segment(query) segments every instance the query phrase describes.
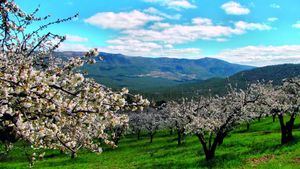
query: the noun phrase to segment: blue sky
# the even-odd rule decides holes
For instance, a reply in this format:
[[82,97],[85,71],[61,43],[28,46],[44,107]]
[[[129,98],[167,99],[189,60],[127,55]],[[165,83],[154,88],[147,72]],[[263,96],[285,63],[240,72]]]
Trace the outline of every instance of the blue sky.
[[79,18],[73,21],[50,27],[50,31],[67,36],[67,40],[59,49],[65,51],[83,51],[96,46],[103,52],[120,53],[132,56],[164,57],[185,58],[194,59],[206,57],[213,57],[236,63],[260,66],[285,63],[300,63],[300,0],[237,0],[233,1],[227,0],[84,0],[16,0],[17,4],[30,13],[40,4],[41,8],[40,16],[51,14],[53,19],[67,17],[76,13],[80,14]]

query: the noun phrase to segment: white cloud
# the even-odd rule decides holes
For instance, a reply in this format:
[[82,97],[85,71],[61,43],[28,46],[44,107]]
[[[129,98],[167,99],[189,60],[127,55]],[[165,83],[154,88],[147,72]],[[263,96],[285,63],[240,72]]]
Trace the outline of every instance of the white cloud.
[[98,13],[85,20],[85,22],[102,28],[111,29],[132,29],[140,27],[150,22],[163,20],[163,18],[146,14],[137,10],[134,10],[130,12],[122,12],[118,13],[110,12],[106,12]]
[[150,29],[157,30],[163,30],[164,29],[172,27],[170,26],[172,25],[168,23],[156,22],[158,23],[154,23],[154,24],[150,26]]
[[238,29],[243,30],[241,31],[250,30],[260,30],[258,31],[271,30],[272,28],[272,27],[268,25],[259,23],[250,23],[242,21],[239,21],[235,23],[235,27]]
[[88,40],[88,38],[77,36],[79,35],[75,35],[67,34],[66,36],[66,40],[72,42],[87,42]]
[[278,18],[276,17],[271,17],[267,19],[269,22],[274,22],[278,20]]
[[127,55],[138,56],[153,56],[176,57],[198,58],[201,57],[201,50],[196,48],[188,48],[180,49],[176,48],[176,45],[181,44],[185,44],[192,41],[201,40],[213,40],[218,42],[222,42],[226,41],[233,35],[238,35],[248,32],[246,31],[257,30],[262,31],[271,29],[271,27],[264,24],[256,23],[249,23],[241,21],[234,24],[233,27],[227,26],[217,25],[213,23],[213,21],[207,18],[202,18],[198,17],[191,20],[191,23],[187,23],[183,25],[160,22],[155,23],[145,28],[126,30],[121,31],[121,36],[111,40],[107,40],[108,46],[101,49],[107,52],[118,53],[122,53]]
[[[201,58],[201,50],[197,48],[178,48],[177,45],[182,44],[187,44],[187,43],[199,40],[211,40],[219,42],[228,41],[230,37],[246,33],[255,30],[261,31],[270,30],[271,26],[261,23],[251,23],[243,21],[236,22],[230,25],[215,24],[211,19],[198,17],[191,19],[191,21],[183,24],[173,24],[162,20],[167,19],[176,19],[171,17],[171,15],[165,14],[154,8],[148,8],[142,12],[135,10],[130,12],[112,13],[113,12],[98,13],[85,21],[101,28],[119,29],[119,36],[107,41],[108,46],[100,48],[103,52],[118,53],[134,56],[172,57]],[[70,44],[63,46],[64,50],[74,47]],[[88,48],[82,45],[78,45],[79,50],[86,49]]]
[[229,40],[225,38],[224,38],[217,38],[216,41],[219,42],[225,42]]
[[262,66],[278,64],[289,63],[300,63],[300,45],[287,45],[283,46],[249,46],[236,49],[225,50],[215,56],[217,58],[224,59],[224,60],[236,63],[245,64],[256,66]]
[[184,0],[173,0],[168,2],[168,6],[172,8],[172,7],[175,8],[187,8],[185,9],[191,8],[195,8],[197,7],[189,2],[190,1]]
[[86,46],[82,44],[67,43],[63,43],[59,46],[58,51],[78,51],[83,52],[87,51],[91,49],[91,47]]
[[159,5],[165,6],[169,8],[175,9],[177,10],[184,9],[197,8],[197,6],[193,4],[188,0],[144,0],[145,2],[156,3],[161,4]]
[[212,20],[208,18],[204,18],[198,17],[197,18],[193,18],[192,21],[193,24],[198,25],[212,25]]
[[227,14],[232,15],[245,15],[250,13],[250,10],[247,8],[238,3],[233,1],[230,1],[226,3],[221,6],[221,7]]
[[226,40],[233,35],[238,35],[246,33],[247,31],[251,31],[255,30],[262,31],[269,30],[272,28],[266,24],[256,23],[250,23],[242,21],[236,22],[233,27],[228,26],[216,25],[209,19],[205,18],[193,18],[191,23],[182,25],[178,24],[160,23],[156,23],[148,28],[132,30],[126,30],[121,32],[122,36],[118,38],[122,40],[135,39],[147,42],[155,42],[171,44],[181,44],[198,40],[211,40],[222,41]]
[[297,23],[293,24],[292,27],[298,29],[300,29],[300,21],[297,21]]
[[149,8],[144,10],[144,12],[149,14],[156,15],[160,16],[167,19],[178,20],[181,18],[181,14],[170,15],[162,12],[155,8],[151,7]]
[[[173,24],[166,22],[160,22],[165,19],[176,19],[171,16],[156,9],[156,8],[151,7],[140,12],[136,10],[129,12],[123,12],[117,13],[109,12],[99,13],[85,20],[88,23],[103,28],[120,29],[120,36],[114,39],[125,40],[137,40],[145,42],[152,42],[162,44],[182,44],[199,40],[214,40],[220,42],[227,41],[229,37],[246,33],[248,31],[257,30],[262,31],[272,29],[269,25],[258,23],[251,23],[240,21],[233,24],[233,26],[216,24],[210,19],[198,17],[192,19],[190,23],[178,24]],[[149,0],[155,2],[158,0]],[[234,3],[233,1],[228,3]]]
[[145,41],[151,41],[172,44],[181,44],[193,41],[200,40],[213,40],[216,38],[218,38],[226,36],[226,37],[235,34],[236,30],[229,27],[224,26],[206,25],[170,25],[164,29],[160,26],[161,30],[150,29],[128,30],[123,32],[124,36],[120,38],[131,39],[137,39]]
[[118,39],[114,39],[116,40],[108,40],[107,43],[112,44],[113,44],[113,46],[109,46],[107,47],[108,49],[124,51],[139,52],[151,52],[151,50],[160,49],[161,49],[161,45],[158,44],[153,42],[144,42],[139,40],[131,39],[124,40]]
[[275,9],[279,9],[280,7],[281,6],[275,3],[272,4],[270,4],[270,7]]
[[173,45],[169,44],[161,44],[153,42],[144,42],[139,40],[125,39],[116,39],[114,40],[110,40],[106,42],[110,44],[110,46],[100,48],[100,50],[105,52],[112,53],[120,53],[131,56],[139,56],[158,57],[162,57],[181,58],[200,58],[201,56],[201,50],[197,48],[174,48]]

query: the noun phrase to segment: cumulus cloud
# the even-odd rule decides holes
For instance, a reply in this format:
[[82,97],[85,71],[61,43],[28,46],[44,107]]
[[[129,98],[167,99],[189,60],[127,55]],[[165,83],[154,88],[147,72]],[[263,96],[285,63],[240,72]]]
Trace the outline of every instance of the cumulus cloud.
[[275,3],[272,4],[270,4],[270,7],[275,9],[279,9],[280,7],[281,6]]
[[241,21],[235,23],[232,27],[228,26],[217,25],[213,23],[213,21],[207,18],[202,18],[199,17],[192,19],[190,23],[182,24],[173,24],[162,22],[158,22],[153,24],[146,28],[126,30],[121,31],[121,36],[115,38],[107,41],[108,46],[102,49],[108,52],[117,53],[121,53],[129,55],[138,56],[153,56],[178,57],[197,58],[201,57],[201,50],[194,48],[180,49],[176,48],[176,45],[181,44],[185,44],[192,41],[201,40],[213,40],[218,42],[222,42],[226,41],[233,35],[238,35],[254,30],[262,31],[271,29],[271,27],[264,24],[256,23],[250,23]]
[[[254,23],[242,21],[235,22],[228,25],[216,24],[209,18],[205,18],[199,17],[193,18],[188,22],[182,24],[178,24],[170,22],[167,22],[167,19],[178,19],[175,17],[167,14],[160,11],[155,8],[149,8],[142,11],[135,10],[130,12],[123,12],[117,13],[109,12],[99,13],[87,19],[86,22],[99,27],[119,30],[118,32],[118,36],[106,41],[107,45],[106,47],[101,47],[100,50],[105,52],[116,53],[121,53],[126,55],[137,56],[165,57],[192,58],[202,58],[201,49],[195,48],[178,48],[179,45],[199,40],[208,40],[220,42],[228,41],[233,35],[240,35],[254,30],[263,31],[272,29],[272,27],[263,23]],[[87,50],[85,46],[79,45],[79,50]],[[64,49],[72,48],[72,45],[69,44],[64,46]]]
[[76,51],[85,52],[91,49],[91,47],[86,46],[82,44],[67,43],[63,43],[59,46],[58,51]]
[[158,9],[151,7],[149,8],[144,10],[145,13],[149,13],[150,14],[160,16],[167,19],[178,20],[181,18],[181,14],[170,15],[160,11]]
[[210,40],[223,41],[229,37],[233,35],[238,35],[246,33],[248,31],[258,30],[259,31],[269,30],[272,28],[266,24],[256,23],[250,23],[242,21],[236,22],[233,27],[227,26],[217,25],[212,22],[212,20],[205,18],[198,18],[200,17],[192,19],[191,23],[187,24],[180,24],[158,23],[154,24],[148,28],[131,30],[125,30],[121,32],[122,36],[118,39],[135,39],[143,41],[164,43],[171,44],[181,44],[198,40]]
[[201,57],[201,50],[197,48],[174,48],[173,45],[169,44],[161,44],[153,42],[146,42],[138,40],[128,39],[116,39],[114,40],[110,40],[106,42],[112,45],[109,46],[100,48],[100,50],[105,52],[112,53],[120,53],[131,56],[139,56],[158,57],[162,57],[183,58],[197,58]]
[[185,9],[191,8],[195,8],[197,7],[189,2],[190,1],[184,0],[172,0],[168,2],[168,6],[172,8],[187,8]]
[[260,30],[258,31],[271,30],[272,28],[272,27],[268,25],[260,23],[250,23],[242,21],[239,21],[235,23],[235,25],[236,29],[240,29],[241,31],[250,30]]
[[147,14],[146,14],[137,10],[134,10],[130,12],[122,12],[118,13],[110,12],[104,12],[98,13],[85,20],[85,22],[90,24],[96,26],[107,29],[132,29],[140,27],[150,22],[163,20],[164,19],[160,17]]
[[232,62],[256,66],[262,66],[279,64],[288,63],[300,63],[300,45],[287,45],[283,46],[249,46],[236,49],[225,50],[219,53],[216,57],[222,59]]
[[66,40],[72,42],[88,42],[88,38],[83,37],[76,35],[67,34],[66,36]]
[[238,3],[233,1],[231,1],[224,3],[221,7],[227,14],[232,15],[245,15],[250,13],[250,10],[247,8]]
[[192,21],[193,24],[198,25],[212,25],[213,24],[211,19],[207,18],[206,18],[196,17],[198,18],[193,18]]
[[161,30],[166,29],[171,27],[171,24],[167,23],[157,22],[158,23],[154,23],[154,24],[150,26],[150,29],[157,30]]
[[212,40],[216,38],[233,35],[236,30],[229,27],[224,26],[206,25],[179,25],[175,24],[177,25],[170,25],[164,29],[156,30],[146,29],[132,30],[124,31],[125,37],[129,39],[139,39],[145,41],[152,41],[173,44],[180,44],[194,41],[199,40]]
[[296,23],[292,25],[293,28],[300,29],[300,21],[297,21]]
[[165,6],[169,8],[176,9],[176,10],[185,9],[196,8],[197,6],[193,4],[188,0],[144,0],[145,2],[154,3],[161,4],[159,5]]
[[278,20],[278,18],[276,17],[272,17],[268,18],[269,23],[270,22],[274,22]]

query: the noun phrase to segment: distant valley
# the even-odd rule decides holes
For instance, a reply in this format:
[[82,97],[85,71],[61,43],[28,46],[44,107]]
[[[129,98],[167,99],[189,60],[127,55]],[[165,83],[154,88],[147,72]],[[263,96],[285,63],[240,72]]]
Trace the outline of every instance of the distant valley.
[[[194,60],[185,59],[163,58],[132,57],[131,57],[119,54],[100,53],[100,55],[104,60],[92,65],[85,65],[84,69],[88,71],[88,76],[112,88],[117,88],[126,87],[132,90],[143,90],[151,88],[170,87],[179,85],[217,77],[224,78],[232,75],[238,72],[245,70],[253,69],[255,67],[249,66],[229,63],[222,60],[211,58],[206,58]],[[77,52],[64,52],[58,54],[67,57],[79,56],[83,53]]]

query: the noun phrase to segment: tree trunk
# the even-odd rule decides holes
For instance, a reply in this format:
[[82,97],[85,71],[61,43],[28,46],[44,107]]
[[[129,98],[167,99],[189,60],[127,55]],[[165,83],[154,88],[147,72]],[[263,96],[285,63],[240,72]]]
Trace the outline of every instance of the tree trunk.
[[171,127],[170,131],[170,135],[173,135],[173,129]]
[[115,145],[118,145],[119,143],[120,138],[115,138],[114,141]]
[[217,145],[219,145],[222,140],[219,134],[214,140],[213,144],[211,145],[207,145],[206,141],[205,140],[203,135],[199,134],[197,134],[198,137],[200,142],[201,142],[203,150],[205,154],[206,160],[209,161],[213,159],[214,159],[215,155],[215,150],[216,152]]
[[294,129],[295,114],[293,113],[290,118],[290,121],[286,123],[287,133],[287,139],[288,141],[292,141],[294,138],[292,133],[293,127]]
[[286,132],[286,128],[284,123],[284,119],[282,114],[280,114],[279,116],[278,114],[279,123],[280,121],[281,133],[281,144],[286,144],[287,142],[287,138],[286,137],[287,133]]
[[137,131],[137,139],[140,140],[140,131]]
[[181,145],[181,130],[179,129],[178,128],[177,133],[178,134],[177,139],[178,145]]
[[294,138],[292,132],[294,125],[295,118],[295,114],[293,113],[291,116],[289,121],[285,124],[284,122],[284,118],[282,114],[278,115],[279,120],[281,128],[281,144],[285,144],[291,142]]
[[150,133],[150,143],[154,142],[153,141],[153,135],[154,134]]
[[250,123],[248,121],[246,125],[247,125],[247,131],[251,130],[250,129]]
[[210,160],[214,159],[215,155],[215,151],[209,150],[205,152],[206,161],[210,161]]
[[272,115],[273,119],[273,121],[274,123],[276,119],[276,115]]
[[76,152],[72,151],[71,154],[71,159],[74,159],[76,156]]
[[7,156],[12,148],[13,144],[7,141],[5,143],[5,153]]

